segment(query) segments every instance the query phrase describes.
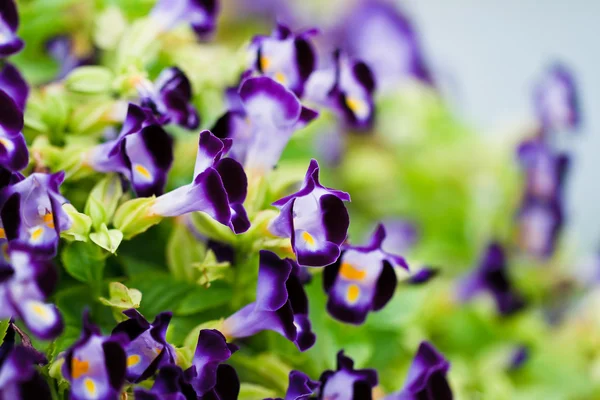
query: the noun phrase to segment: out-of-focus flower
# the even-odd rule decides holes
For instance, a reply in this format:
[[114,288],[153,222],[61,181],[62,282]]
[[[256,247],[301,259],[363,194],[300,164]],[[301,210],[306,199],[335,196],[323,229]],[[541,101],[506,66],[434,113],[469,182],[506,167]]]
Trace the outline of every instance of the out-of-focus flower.
[[509,367],[510,370],[516,370],[522,367],[527,361],[530,357],[530,350],[526,345],[522,345],[517,347],[514,351],[510,360]]
[[290,238],[292,247],[299,264],[303,266],[326,266],[336,261],[340,254],[340,247],[346,238],[349,224],[349,217],[343,201],[350,201],[350,197],[347,193],[322,186],[319,181],[319,167],[317,161],[313,159],[309,165],[302,188],[296,193],[272,203],[280,209],[280,214],[272,223],[270,227],[271,232],[278,236]]
[[64,179],[65,175],[62,171],[53,174],[35,173],[20,181],[3,189],[0,194],[2,207],[0,214],[6,238],[10,241],[18,241],[27,245],[36,251],[52,256],[56,253],[61,231],[67,230],[71,224],[71,220],[61,206],[68,202],[60,193],[59,188]]
[[438,274],[439,270],[435,268],[425,267],[420,270],[411,276],[407,281],[410,285],[420,285],[428,282]]
[[19,24],[19,18],[16,6],[13,0],[3,0],[0,4],[0,58],[4,58],[20,51],[23,47],[24,43],[16,34]]
[[125,380],[126,370],[126,355],[124,347],[127,343],[126,335],[112,336],[108,337],[102,336],[98,328],[91,323],[86,312],[83,321],[83,328],[81,338],[67,350],[65,356],[65,361],[62,367],[62,374],[71,384],[70,394],[72,399],[76,400],[95,399],[117,399]]
[[138,387],[134,390],[135,399],[142,400],[165,400],[169,399],[180,400],[196,400],[198,397],[192,386],[185,377],[184,373],[181,368],[175,365],[168,365],[161,368],[156,377],[152,388],[149,390]]
[[363,62],[355,59],[351,59],[339,51],[334,52],[332,65],[328,68],[317,70],[310,77],[306,86],[306,98],[320,104],[331,108],[342,116],[349,126],[357,128],[367,128],[372,125],[375,109],[373,97],[376,83],[370,68]]
[[378,378],[377,371],[373,369],[354,369],[354,364],[353,360],[345,356],[343,350],[337,353],[337,371],[327,370],[320,376],[321,386],[318,398],[319,400],[338,399],[342,400],[363,399],[372,399],[372,389],[378,384]]
[[203,39],[215,30],[217,14],[219,10],[219,5],[218,0],[159,0],[151,11],[151,17],[156,20],[161,28],[166,30],[172,28],[180,23],[189,23],[199,38]]
[[309,39],[318,32],[315,28],[294,35],[286,25],[278,24],[270,36],[259,35],[254,37],[249,50],[251,54],[250,63],[250,68],[262,75],[270,77],[291,90],[300,98],[304,91],[304,85],[315,68],[316,64],[316,53]]
[[386,234],[382,244],[382,249],[387,252],[398,254],[408,250],[414,246],[419,239],[420,234],[416,225],[410,221],[399,219],[391,219],[382,222]]
[[568,155],[560,153],[556,155],[549,145],[540,140],[531,140],[523,142],[518,148],[517,153],[519,161],[526,174],[526,196],[531,196],[549,201],[561,197],[561,193],[569,163]]
[[403,257],[382,251],[382,244],[386,235],[383,225],[378,225],[369,243],[365,246],[344,246],[342,255],[337,262],[326,267],[323,280],[324,288],[328,295],[327,310],[335,318],[346,323],[360,324],[364,322],[369,311],[377,311],[384,307],[391,298],[396,288],[397,280],[394,267],[402,267],[408,270],[408,265]]
[[[309,400],[313,394],[314,395],[320,386],[320,382],[311,380],[306,374],[296,370],[292,370],[289,375],[289,382],[285,397],[283,400]],[[272,399],[263,399],[266,400],[274,400]]]
[[403,388],[400,392],[387,396],[384,400],[405,400],[412,399],[435,400],[451,400],[453,397],[452,392],[446,377],[450,364],[429,342],[424,341],[420,345],[411,365]]
[[171,345],[167,343],[165,337],[167,328],[171,318],[171,313],[165,312],[158,314],[155,319],[151,324],[135,309],[130,309],[123,312],[129,319],[118,324],[112,331],[113,336],[122,332],[128,336],[129,342],[125,347],[127,358],[127,370],[126,379],[131,382],[138,383],[150,377],[160,368],[165,365],[174,364],[175,360],[175,352]]
[[59,64],[59,69],[55,79],[60,80],[66,77],[71,71],[80,66],[92,64],[94,61],[94,54],[83,54],[77,47],[75,42],[71,36],[67,35],[57,35],[46,42],[45,46],[47,53]]
[[172,140],[148,111],[136,105],[130,103],[128,107],[126,117],[121,130],[117,138],[97,146],[91,150],[86,161],[94,170],[101,172],[118,172],[124,175],[131,183],[136,194],[141,197],[162,194],[166,181],[167,175],[173,160],[173,149]]
[[417,34],[409,20],[398,8],[379,0],[366,0],[356,8],[348,19],[343,21],[343,26],[341,30],[343,37],[343,47],[351,57],[365,62],[373,72],[378,86],[382,91],[391,90],[403,79],[416,79],[427,84],[432,84],[432,77],[423,57]]
[[498,312],[503,315],[508,315],[518,311],[524,307],[525,303],[523,299],[511,285],[507,271],[507,267],[503,248],[497,243],[492,242],[486,249],[479,265],[473,272],[460,283],[458,296],[465,301],[470,299],[477,294],[481,292],[487,292],[494,298]]
[[0,117],[0,166],[13,171],[23,170],[28,164],[28,151],[25,139],[22,133],[23,125],[23,115],[18,106],[8,93],[0,90],[0,106],[3,111]]
[[0,347],[0,398],[5,399],[31,399],[50,400],[52,397],[47,383],[36,370],[35,365],[42,365],[47,363],[47,359],[33,348],[15,344],[15,332],[11,324],[4,337],[3,343]]
[[206,329],[200,331],[196,348],[192,362],[192,366],[185,372],[186,376],[199,397],[203,399],[236,399],[239,392],[239,380],[235,371],[232,367],[222,363],[230,358],[233,353],[237,351],[238,347],[227,342],[225,336],[217,330],[213,330]]
[[229,227],[236,233],[243,233],[249,228],[250,224],[243,205],[247,191],[247,179],[243,168],[238,162],[231,158],[224,157],[231,147],[231,139],[220,140],[209,131],[203,131],[200,135],[193,182],[187,185],[180,187],[157,198],[150,209],[150,214],[171,217],[197,211],[205,212],[218,222]]
[[262,175],[271,170],[277,163],[284,149],[293,133],[314,119],[319,114],[303,106],[293,92],[289,90],[269,77],[243,78],[239,91],[239,100],[229,92],[228,100],[233,107],[218,120],[213,130],[219,138],[233,138],[232,157],[241,162],[249,173]]
[[46,298],[53,290],[57,280],[57,275],[53,265],[48,261],[39,256],[27,246],[22,243],[13,242],[2,247],[2,262],[0,266],[0,303],[2,307],[0,311],[0,319],[7,319],[13,317],[21,319],[32,333],[36,336],[43,339],[52,339],[58,336],[63,330],[63,321],[57,307],[52,304],[45,303]]
[[261,249],[256,301],[245,306],[224,321],[222,331],[227,337],[240,338],[251,336],[263,330],[271,330],[280,334],[296,344],[301,351],[308,349],[314,344],[316,338],[312,332],[308,316],[308,301],[295,269],[294,261],[287,259],[280,259],[275,253]]
[[535,257],[542,259],[546,259],[553,255],[555,249],[557,240],[563,224],[563,215],[560,200],[555,200],[548,203],[532,198],[526,198],[518,213],[518,244],[525,252]]
[[18,70],[12,64],[5,62],[0,72],[0,90],[6,92],[15,103],[20,110],[23,111],[29,94],[29,86]]
[[575,80],[572,73],[565,65],[559,64],[555,64],[550,67],[536,85],[534,92],[534,101],[536,112],[542,128],[544,132],[552,131],[569,130],[577,128],[580,122],[580,113],[576,88]]
[[200,123],[200,118],[197,111],[191,103],[192,97],[192,90],[191,85],[186,75],[178,67],[172,67],[163,70],[153,84],[143,78],[136,86],[139,93],[142,106],[150,109],[159,117],[161,124],[173,122],[185,128],[192,130],[197,129]]

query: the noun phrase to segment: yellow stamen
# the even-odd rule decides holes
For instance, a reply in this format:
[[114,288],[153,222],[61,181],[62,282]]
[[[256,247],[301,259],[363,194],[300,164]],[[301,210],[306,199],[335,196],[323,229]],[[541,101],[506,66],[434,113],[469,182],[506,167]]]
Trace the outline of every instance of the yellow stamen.
[[72,363],[71,367],[72,371],[72,375],[73,379],[77,379],[82,376],[83,376],[89,372],[89,362],[87,361],[82,361],[75,357],[72,358]]
[[54,224],[53,215],[52,213],[47,213],[42,217],[43,221],[49,228],[53,229],[55,228]]
[[358,298],[360,294],[360,288],[356,285],[353,284],[348,287],[346,298],[351,303],[355,303]]
[[152,177],[149,171],[143,166],[139,164],[136,164],[134,168],[137,172],[145,178],[147,179],[151,179]]
[[41,236],[43,232],[43,228],[38,226],[31,232],[31,238],[34,240],[38,240]]
[[309,244],[311,246],[315,244],[315,241],[313,236],[306,231],[305,230],[302,234],[302,236],[303,240]]
[[260,67],[262,72],[266,71],[270,66],[271,65],[271,61],[268,57],[262,56],[260,59]]
[[281,72],[278,72],[274,74],[274,79],[281,84],[284,85],[287,83],[287,79],[285,75]]
[[49,317],[49,314],[47,309],[42,306],[42,304],[37,304],[37,303],[33,305],[32,309],[34,313],[41,317],[45,319]]
[[366,114],[367,110],[367,106],[364,101],[357,99],[353,97],[347,97],[345,101],[348,107],[353,113],[358,115],[362,115]]
[[0,239],[2,239],[6,238],[6,234],[4,229],[2,228],[0,228]]
[[90,396],[95,396],[96,394],[96,386],[93,380],[89,378],[86,378],[84,381],[84,385],[86,390]]
[[357,269],[349,263],[342,262],[339,273],[341,277],[348,280],[355,281],[362,281],[366,276],[366,271],[361,270]]
[[163,349],[161,348],[156,347],[155,349],[154,347],[154,351],[157,355],[161,355],[159,354],[161,353]]
[[12,144],[8,139],[0,137],[0,143],[3,147],[8,148],[12,148]]
[[132,355],[127,358],[127,367],[131,367],[134,366],[140,362],[140,356],[138,355]]

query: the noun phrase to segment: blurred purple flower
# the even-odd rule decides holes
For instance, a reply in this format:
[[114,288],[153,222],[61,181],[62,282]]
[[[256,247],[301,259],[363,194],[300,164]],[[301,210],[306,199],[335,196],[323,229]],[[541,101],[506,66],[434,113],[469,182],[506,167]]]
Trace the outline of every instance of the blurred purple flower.
[[576,129],[579,125],[581,118],[575,80],[572,73],[565,65],[559,64],[553,64],[545,73],[537,84],[534,90],[534,103],[537,115],[544,132]]
[[[18,70],[12,64],[5,62],[0,72],[0,90],[4,91],[15,103],[21,112],[24,111],[26,102],[29,94],[29,86]],[[7,106],[3,106],[3,110],[7,108]],[[10,113],[14,115],[14,111]]]
[[[316,392],[320,386],[320,382],[311,380],[306,374],[296,370],[292,370],[289,375],[289,382],[287,391],[284,399],[277,399],[280,400],[309,400]],[[274,400],[272,399],[263,399],[266,400]]]
[[16,34],[19,24],[19,18],[16,6],[13,0],[3,0],[0,4],[0,58],[4,58],[20,51],[23,47],[24,43]]
[[180,23],[189,23],[196,34],[200,39],[204,39],[216,29],[216,20],[219,9],[219,4],[218,0],[158,0],[151,12],[151,16],[157,20],[159,25],[163,29],[170,29]]
[[[22,111],[14,100],[10,97],[10,93],[0,90],[0,106],[3,111],[0,117],[0,166],[12,171],[18,171],[24,169],[28,164],[29,155],[26,143],[22,131],[24,124],[23,115]],[[2,83],[2,76],[0,76],[0,83]],[[7,71],[5,66],[3,72]]]
[[551,257],[554,253],[559,235],[563,225],[563,215],[560,200],[556,200],[548,202],[541,201],[534,198],[526,198],[517,215],[518,221],[518,244],[525,252],[537,258],[544,259]]
[[68,35],[57,35],[48,40],[45,44],[46,52],[59,64],[59,70],[54,80],[63,80],[71,71],[80,66],[93,64],[95,61],[95,54],[81,54],[77,51],[76,46],[72,37]]
[[323,373],[320,378],[321,384],[318,400],[339,399],[349,400],[354,399],[372,399],[372,390],[378,383],[378,378],[377,371],[373,369],[354,369],[354,364],[353,360],[345,356],[343,350],[337,353],[337,371],[328,370]]

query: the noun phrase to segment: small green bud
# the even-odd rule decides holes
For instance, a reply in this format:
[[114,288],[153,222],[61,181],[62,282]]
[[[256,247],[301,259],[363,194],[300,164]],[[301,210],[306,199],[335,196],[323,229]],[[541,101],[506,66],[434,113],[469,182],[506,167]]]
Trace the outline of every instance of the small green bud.
[[89,233],[91,228],[92,222],[91,218],[87,214],[80,213],[76,210],[72,204],[67,203],[62,206],[63,211],[65,211],[71,220],[71,225],[69,229],[61,232],[61,236],[67,240],[72,241],[87,241]]
[[109,299],[102,297],[98,299],[102,304],[112,308],[115,319],[119,322],[123,321],[128,318],[121,313],[128,309],[135,308],[139,308],[142,298],[142,294],[139,290],[132,288],[128,288],[120,282],[111,282],[109,285]]
[[199,263],[195,263],[193,267],[200,271],[201,276],[198,280],[198,284],[206,287],[210,287],[210,283],[216,280],[224,278],[226,273],[231,265],[227,262],[218,262],[216,256],[212,250],[208,250],[205,257],[203,261]]
[[232,232],[230,228],[223,225],[216,221],[207,214],[202,212],[196,212],[191,214],[191,220],[193,225],[198,231],[200,233],[208,238],[220,241],[225,243],[232,244],[236,243],[236,235]]
[[85,213],[92,217],[93,227],[97,230],[104,224],[108,224],[115,212],[119,202],[123,194],[122,186],[119,177],[115,174],[111,174],[96,184],[90,193],[85,208]]
[[159,223],[163,217],[151,213],[150,209],[155,200],[154,196],[146,198],[138,198],[127,201],[119,206],[113,218],[113,225],[123,233],[125,239],[129,239],[139,234],[144,232],[151,227]]
[[67,76],[65,82],[67,89],[73,92],[89,94],[96,94],[107,93],[111,90],[114,77],[113,73],[108,68],[99,66],[83,66],[75,69]]
[[123,234],[120,230],[116,229],[108,229],[106,225],[103,223],[100,228],[98,232],[91,233],[89,236],[92,241],[99,246],[113,254],[115,253],[123,238]]
[[176,279],[187,280],[192,280],[198,275],[193,266],[194,264],[202,261],[206,256],[206,250],[204,245],[197,240],[184,223],[177,223],[172,231],[167,244],[167,265],[171,273]]

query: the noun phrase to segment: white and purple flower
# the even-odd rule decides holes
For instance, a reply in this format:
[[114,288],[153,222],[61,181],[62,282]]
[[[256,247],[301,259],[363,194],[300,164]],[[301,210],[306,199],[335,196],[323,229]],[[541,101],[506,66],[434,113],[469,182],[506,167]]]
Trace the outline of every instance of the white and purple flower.
[[0,4],[0,58],[4,58],[20,51],[24,47],[24,42],[15,34],[19,26],[19,18],[16,6],[13,0],[3,0]]
[[320,378],[321,384],[318,400],[341,399],[371,399],[373,389],[378,383],[378,375],[376,370],[372,369],[354,369],[354,361],[345,355],[343,351],[337,353],[337,371],[328,370],[323,373]]
[[181,23],[188,23],[200,39],[204,39],[216,29],[216,20],[219,9],[219,4],[218,0],[159,0],[152,10],[150,15],[156,20],[161,28],[166,30],[172,28]]
[[575,80],[572,73],[565,65],[560,64],[556,64],[551,66],[537,84],[534,91],[534,103],[537,115],[544,133],[551,131],[573,130],[577,128],[580,122],[580,112]]

